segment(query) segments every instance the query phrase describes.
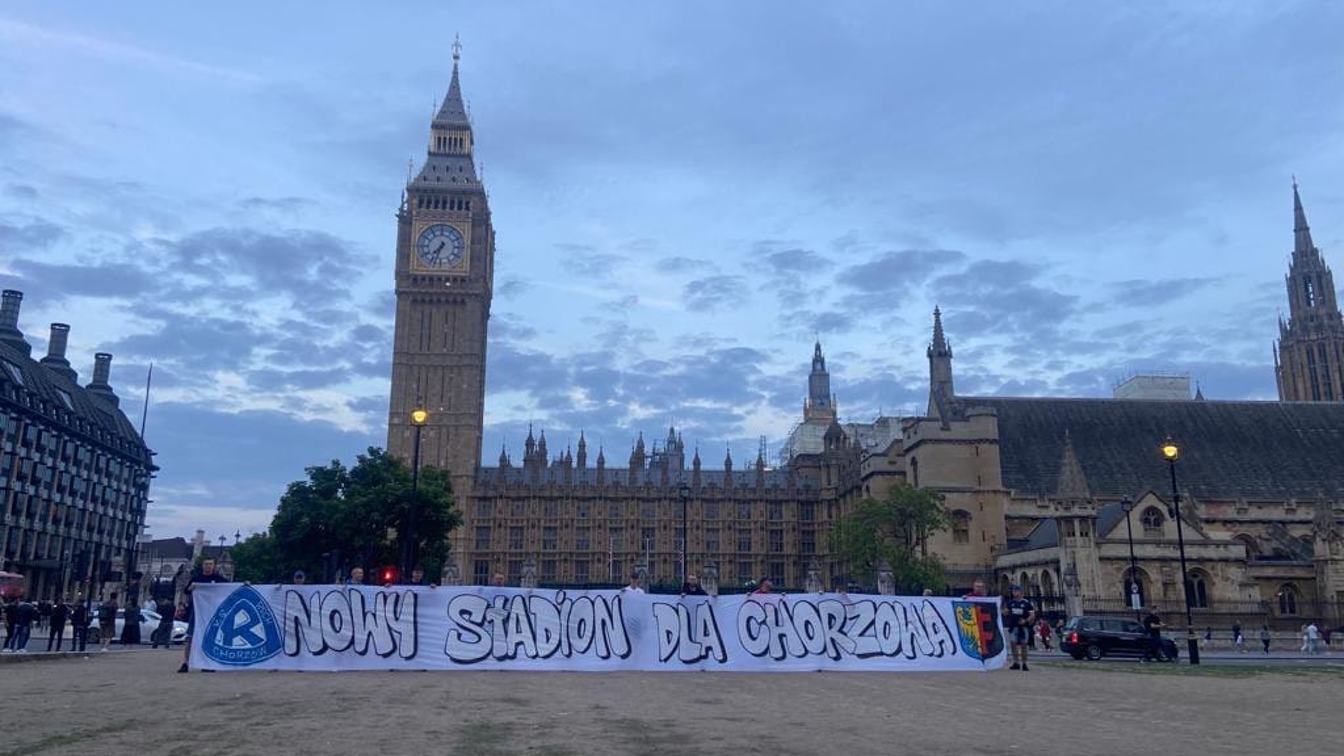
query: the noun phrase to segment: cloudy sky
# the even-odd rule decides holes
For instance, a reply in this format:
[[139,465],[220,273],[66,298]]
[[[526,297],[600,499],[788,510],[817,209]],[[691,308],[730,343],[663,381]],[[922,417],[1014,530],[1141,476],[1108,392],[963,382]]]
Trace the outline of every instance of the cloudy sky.
[[190,5],[9,2],[0,7],[0,284],[27,292],[21,325],[40,352],[51,320],[71,323],[71,357],[87,381],[94,350],[114,352],[113,383],[138,418],[147,364],[156,365],[147,436],[162,466],[149,519],[155,536],[262,530],[284,485],[308,466],[383,442],[387,403],[395,210],[410,160],[424,156],[431,108],[447,86],[454,33],[463,39],[462,75],[499,239],[489,361],[486,458],[520,447],[529,420],[546,429],[553,451],[583,430],[619,461],[637,431],[659,437],[673,420],[716,467],[729,443],[738,459],[753,457],[759,435],[777,444],[799,415],[813,336],[823,339],[842,415],[857,420],[912,410],[925,394],[925,348],[934,304],[945,310],[960,392],[1102,396],[1123,376],[1143,369],[1190,373],[1211,398],[1272,398],[1270,350],[1292,236],[1290,177],[1297,174],[1317,241],[1330,261],[1344,266],[1344,5],[1328,2],[1178,2],[1119,8],[1112,3],[686,3],[367,3]]

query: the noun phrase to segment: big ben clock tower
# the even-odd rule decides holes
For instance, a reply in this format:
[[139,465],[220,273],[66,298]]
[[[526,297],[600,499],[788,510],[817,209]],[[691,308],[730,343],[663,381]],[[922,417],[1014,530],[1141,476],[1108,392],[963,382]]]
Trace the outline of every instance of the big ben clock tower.
[[411,412],[421,408],[429,414],[420,434],[420,465],[443,468],[451,474],[459,511],[465,513],[472,480],[481,457],[487,328],[492,294],[494,236],[486,194],[474,168],[472,128],[461,95],[458,70],[460,45],[454,42],[452,79],[445,99],[432,121],[427,156],[420,172],[407,184],[404,203],[399,210],[395,270],[396,315],[388,433],[388,451],[409,463],[413,453],[415,432]]

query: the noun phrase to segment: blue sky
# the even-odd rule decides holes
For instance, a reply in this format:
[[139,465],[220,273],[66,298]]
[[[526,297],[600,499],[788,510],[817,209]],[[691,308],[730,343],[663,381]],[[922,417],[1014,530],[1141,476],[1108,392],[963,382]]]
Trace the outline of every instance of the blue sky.
[[553,451],[583,431],[622,461],[636,432],[659,438],[673,420],[716,467],[727,445],[747,459],[761,434],[776,443],[798,418],[814,334],[823,339],[842,415],[855,420],[914,409],[924,396],[930,310],[943,307],[961,393],[1107,395],[1116,379],[1145,368],[1190,373],[1211,398],[1273,398],[1270,350],[1292,238],[1290,176],[1297,174],[1317,243],[1336,265],[1344,242],[1344,8],[1335,3],[969,3],[482,3],[184,5],[8,2],[0,10],[0,284],[27,292],[21,326],[40,351],[51,320],[71,323],[71,358],[87,380],[94,350],[114,352],[113,380],[129,413],[138,414],[147,363],[157,366],[147,437],[162,466],[149,519],[155,536],[264,529],[279,493],[306,466],[383,443],[387,396],[395,210],[409,161],[423,156],[433,104],[447,89],[454,33],[463,39],[462,75],[499,240],[490,350],[485,459],[519,447],[529,421],[546,428]]

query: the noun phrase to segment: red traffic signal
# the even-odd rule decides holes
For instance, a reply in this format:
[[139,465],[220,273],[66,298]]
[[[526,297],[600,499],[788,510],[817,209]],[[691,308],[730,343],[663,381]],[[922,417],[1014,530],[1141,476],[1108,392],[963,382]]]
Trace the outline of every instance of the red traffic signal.
[[396,584],[397,572],[396,567],[386,566],[382,569],[381,576],[381,582],[384,586]]

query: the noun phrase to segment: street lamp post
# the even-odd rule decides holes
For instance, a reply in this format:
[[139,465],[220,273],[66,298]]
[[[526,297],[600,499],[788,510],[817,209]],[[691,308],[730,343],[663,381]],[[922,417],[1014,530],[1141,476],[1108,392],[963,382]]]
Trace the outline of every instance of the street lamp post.
[[1188,578],[1180,509],[1180,498],[1176,473],[1176,463],[1180,455],[1180,449],[1169,436],[1161,447],[1162,456],[1168,461],[1172,493],[1172,515],[1176,521],[1180,562],[1187,623],[1187,636],[1190,664],[1196,665],[1200,664],[1199,651],[1193,624],[1191,585]]
[[420,460],[421,431],[429,419],[429,412],[422,408],[416,408],[409,414],[414,431],[412,462],[412,495],[408,510],[407,522],[403,534],[403,546],[402,575],[408,577],[413,570],[416,559],[416,531],[418,516],[418,483]]
[[679,487],[678,491],[681,504],[681,575],[683,587],[687,582],[688,572],[688,501],[690,497],[690,488],[686,483],[682,483]]
[[1132,531],[1131,513],[1134,507],[1134,502],[1130,497],[1126,496],[1121,499],[1120,504],[1125,515],[1127,528],[1127,534],[1130,562],[1130,574],[1128,590],[1128,598],[1136,615],[1136,619],[1140,619],[1139,603],[1132,598],[1138,593],[1137,568]]

